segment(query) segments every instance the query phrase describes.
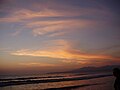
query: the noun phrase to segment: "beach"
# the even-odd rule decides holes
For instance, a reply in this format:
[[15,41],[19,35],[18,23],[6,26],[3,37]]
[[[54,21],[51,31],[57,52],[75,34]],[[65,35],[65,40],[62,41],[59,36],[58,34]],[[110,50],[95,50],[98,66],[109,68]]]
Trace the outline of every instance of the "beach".
[[16,77],[18,76],[10,77],[5,77],[0,79],[0,90],[114,90],[113,85],[114,81],[114,77],[110,74],[106,73],[108,74],[103,73],[105,74],[99,73],[101,74],[86,74],[82,75],[78,74],[70,74],[72,73],[66,74],[66,73],[64,74],[50,74],[34,76],[26,76],[22,77],[24,76],[19,77],[21,76]]

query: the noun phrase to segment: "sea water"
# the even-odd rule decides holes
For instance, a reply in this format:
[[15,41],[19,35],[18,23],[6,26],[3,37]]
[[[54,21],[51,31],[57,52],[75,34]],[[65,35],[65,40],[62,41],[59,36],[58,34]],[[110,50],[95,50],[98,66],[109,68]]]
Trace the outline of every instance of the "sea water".
[[110,74],[106,73],[92,74],[79,74],[73,73],[75,74],[71,73],[63,73],[59,74],[45,74],[26,76],[4,76],[0,77],[0,90],[56,90],[54,89],[59,90],[114,90],[113,86],[114,82],[114,77]]

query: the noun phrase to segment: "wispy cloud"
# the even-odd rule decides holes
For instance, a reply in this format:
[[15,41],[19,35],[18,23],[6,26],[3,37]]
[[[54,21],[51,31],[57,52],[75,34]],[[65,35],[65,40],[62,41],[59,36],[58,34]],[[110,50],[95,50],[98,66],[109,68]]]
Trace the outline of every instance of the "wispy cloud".
[[[93,8],[83,7],[85,8],[73,6],[68,4],[68,5],[63,4],[62,6],[60,2],[58,5],[58,2],[46,1],[48,2],[36,3],[28,2],[31,4],[31,8],[33,8],[33,9],[23,8],[22,7],[19,9],[9,11],[5,16],[0,18],[0,22],[9,23],[19,23],[24,22],[24,26],[19,28],[23,28],[23,30],[29,29],[32,30],[33,35],[35,36],[44,35],[50,33],[52,33],[53,34],[49,36],[56,36],[61,34],[55,32],[61,30],[62,35],[66,33],[63,32],[66,30],[68,30],[69,33],[69,31],[72,27],[75,30],[77,27],[80,30],[87,27],[93,26],[93,27],[97,24],[98,20],[102,21],[100,17],[100,20],[99,17],[109,16],[112,14],[110,14],[111,12],[107,9],[102,10],[98,8]],[[17,30],[13,35],[17,35],[19,34]],[[38,9],[37,10],[33,10],[34,8]],[[56,16],[56,19],[54,20],[51,19],[55,18]],[[61,20],[58,20],[58,18],[61,18]],[[64,19],[64,18],[68,18],[69,19]],[[53,31],[54,32],[56,33],[54,35]],[[79,17],[79,19],[77,18],[75,17]],[[95,16],[94,18],[92,17]],[[97,16],[98,18],[96,18]],[[44,21],[43,19],[44,17]],[[97,21],[95,20],[97,19]],[[16,3],[17,5],[17,2]],[[17,9],[17,6],[16,7]],[[52,20],[49,20],[50,19]]]
[[[71,3],[68,3],[70,2],[64,4],[58,1],[34,1],[36,2],[32,1],[27,2],[29,1],[27,1],[23,3],[24,2],[19,1],[19,4],[17,0],[16,1],[6,0],[5,2],[1,4],[2,6],[2,8],[0,9],[3,13],[4,14],[4,12],[8,15],[3,15],[5,16],[0,19],[0,22],[17,22],[24,21],[30,19],[36,18],[40,18],[57,17],[75,17],[77,16],[82,17],[80,16],[85,17],[93,17],[93,15],[96,20],[96,17],[103,17],[108,16],[106,17],[111,17],[111,15],[113,15],[110,10],[110,9],[106,8],[108,7],[103,6],[99,3],[97,3],[94,1],[90,2],[93,4],[97,4],[95,5],[96,6],[92,5],[97,8],[90,7],[92,6],[86,3],[88,5],[84,7],[80,7],[79,5],[79,7]],[[29,5],[24,5],[28,3],[29,3]],[[8,12],[8,8],[10,8],[9,10]],[[11,5],[13,7],[10,7]],[[9,4],[10,6],[8,6]],[[79,4],[79,1],[78,2]]]
[[112,60],[120,60],[120,58],[119,57],[115,57],[111,55],[101,54],[97,53],[99,54],[95,53],[97,54],[93,53],[94,54],[89,53],[86,53],[80,50],[73,49],[73,45],[74,46],[72,42],[69,42],[65,40],[60,39],[58,40],[53,40],[45,42],[44,41],[44,45],[46,48],[34,50],[28,49],[23,49],[15,51],[13,51],[10,53],[11,55],[26,56],[42,57],[55,58],[65,59],[74,60],[79,60],[76,62],[80,62],[80,60],[88,61],[89,60],[109,60],[107,59]]
[[11,34],[11,36],[16,36],[21,33],[21,30],[19,30]]
[[33,66],[46,67],[53,67],[57,65],[45,63],[40,63],[36,62],[38,63],[32,62],[29,63],[19,63],[19,65],[26,66],[32,66],[33,68]]
[[[75,16],[79,16],[80,15],[75,13],[71,12],[73,13],[69,12],[72,13],[70,15],[68,11],[67,13],[66,13],[62,11],[58,12],[60,11],[58,11],[47,9],[43,10],[38,12],[39,11],[34,11],[26,9],[20,9],[22,10],[14,11],[10,13],[7,16],[0,19],[0,22],[9,23],[23,23],[25,24],[17,29],[23,29],[23,31],[27,29],[28,29],[32,30],[33,35],[36,36],[42,35],[53,32],[57,31],[61,31],[63,33],[65,32],[63,31],[70,30],[72,27],[75,31],[75,29],[80,28],[78,29],[86,28],[86,26],[92,26],[96,24],[96,21],[92,20],[83,19],[79,19],[75,18]],[[15,35],[17,35],[22,31],[15,31],[17,32],[13,33],[13,37]],[[68,16],[71,17],[73,17],[73,19],[69,18],[68,19],[63,19],[65,17],[67,18]],[[56,19],[58,18],[54,19],[56,20],[52,19],[54,17],[60,17],[61,19]],[[43,18],[45,19],[43,20],[38,20],[42,18]],[[47,19],[50,18],[51,18],[51,20]],[[58,35],[60,34],[55,34]]]
[[[86,28],[87,25],[88,27],[91,26],[95,25],[95,22],[94,21],[84,20],[80,20],[74,19],[76,20],[72,19],[74,20],[57,20],[43,21],[29,23],[28,22],[27,27],[31,28],[35,28],[31,31],[33,31],[33,33],[35,36],[42,35],[53,32],[57,33],[54,31],[61,31],[63,33],[65,33],[65,31],[70,32],[70,31],[73,27],[73,30]],[[59,33],[61,33],[59,32],[57,32]]]
[[92,16],[97,14],[98,19],[100,17],[109,16],[110,18],[111,12],[108,10],[103,9],[105,10],[103,10],[91,8],[80,8],[80,7],[78,8],[70,7],[66,9],[62,10],[59,10],[59,9],[57,6],[56,9],[45,8],[41,7],[43,8],[38,11],[36,9],[36,11],[25,8],[23,10],[22,8],[18,10],[9,11],[7,15],[6,15],[0,19],[0,22],[17,22],[24,21],[29,19],[42,18],[62,17],[60,18],[64,17],[62,18],[67,17],[77,17],[75,16],[83,17],[83,16],[87,17],[89,14],[89,17],[93,17]]
[[75,59],[81,60],[85,59],[83,60],[87,59],[86,60],[94,59],[103,60],[101,59],[105,60],[106,59],[119,60],[120,58],[116,58],[111,56],[105,55],[90,54],[86,53],[81,53],[80,51],[72,50],[73,51],[67,50],[60,50],[50,51],[46,50],[48,51],[44,50],[19,50],[15,52],[10,53],[13,55],[26,56],[34,56],[43,57],[56,58],[69,59],[73,59],[77,60]]

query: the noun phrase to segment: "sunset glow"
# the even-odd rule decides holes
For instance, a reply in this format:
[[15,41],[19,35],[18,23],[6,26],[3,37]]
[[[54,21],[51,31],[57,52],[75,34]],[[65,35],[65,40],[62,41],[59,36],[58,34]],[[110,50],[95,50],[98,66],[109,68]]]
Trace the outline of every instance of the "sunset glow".
[[62,69],[66,70],[70,70],[81,67],[90,66],[96,66],[109,65],[120,64],[120,19],[119,17],[120,15],[119,5],[116,0],[77,0],[1,0],[0,3],[0,73],[13,72],[19,71],[23,71],[23,72],[27,70],[33,73],[36,72],[44,72],[55,71],[59,70],[62,71]]

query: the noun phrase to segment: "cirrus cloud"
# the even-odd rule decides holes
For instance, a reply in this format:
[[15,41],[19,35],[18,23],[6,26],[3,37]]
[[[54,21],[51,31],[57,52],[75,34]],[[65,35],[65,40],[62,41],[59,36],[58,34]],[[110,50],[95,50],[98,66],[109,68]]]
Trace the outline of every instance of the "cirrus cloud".
[[73,59],[77,60],[75,59],[84,60],[82,59],[86,60],[84,59],[88,60],[93,59],[97,59],[102,60],[103,58],[103,60],[107,59],[114,60],[120,60],[120,58],[113,57],[108,55],[99,55],[95,54],[81,53],[80,51],[74,50],[60,50],[50,51],[46,50],[48,51],[44,50],[34,50],[24,49],[26,50],[22,49],[24,50],[19,50],[11,53],[12,55],[27,56],[33,56],[37,57],[35,56],[42,57],[56,58],[69,59]]

